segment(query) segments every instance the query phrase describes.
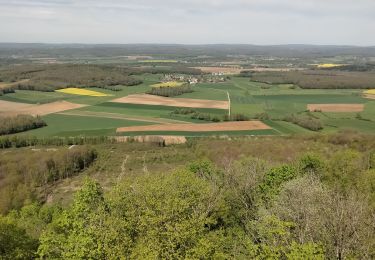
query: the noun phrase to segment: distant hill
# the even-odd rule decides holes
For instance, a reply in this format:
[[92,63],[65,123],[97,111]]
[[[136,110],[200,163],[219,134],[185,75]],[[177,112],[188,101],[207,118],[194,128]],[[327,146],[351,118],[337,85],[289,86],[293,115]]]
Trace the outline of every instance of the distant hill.
[[146,54],[151,55],[173,55],[180,56],[203,55],[217,56],[236,55],[255,55],[285,57],[329,57],[342,55],[359,56],[375,56],[375,46],[366,47],[350,46],[316,45],[303,45],[299,44],[283,45],[271,45],[267,46],[240,44],[221,44],[199,45],[160,44],[53,44],[31,43],[0,43],[0,57],[19,56],[26,56],[30,55],[35,56],[70,56],[81,55],[101,57],[124,55]]

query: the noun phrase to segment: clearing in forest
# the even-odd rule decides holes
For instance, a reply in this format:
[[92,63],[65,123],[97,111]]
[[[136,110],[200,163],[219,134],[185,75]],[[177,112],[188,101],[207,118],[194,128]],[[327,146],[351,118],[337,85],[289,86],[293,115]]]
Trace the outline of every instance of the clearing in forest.
[[24,114],[35,115],[33,116],[40,115],[45,115],[59,112],[79,108],[86,106],[84,105],[71,103],[66,101],[60,101],[44,104],[39,105],[31,104],[27,104],[12,102],[4,101],[0,100],[0,116],[4,116]]
[[224,109],[228,109],[229,105],[228,101],[205,100],[201,99],[174,98],[163,97],[159,96],[144,94],[135,94],[124,97],[112,100],[111,102],[120,103],[138,104],[149,105],[156,105],[167,106],[178,107],[199,108],[203,108]]
[[264,130],[271,129],[269,126],[260,121],[238,121],[234,122],[209,123],[205,124],[168,124],[158,125],[140,126],[122,127],[117,129],[117,133],[124,132],[135,132],[158,131],[170,131],[193,132],[204,132],[227,131],[239,131],[260,130]]
[[67,94],[79,95],[97,97],[101,97],[112,96],[101,92],[95,91],[79,88],[66,88],[64,89],[60,89],[55,91]]
[[307,106],[308,110],[314,112],[314,111],[329,112],[362,112],[364,109],[364,104],[308,104]]

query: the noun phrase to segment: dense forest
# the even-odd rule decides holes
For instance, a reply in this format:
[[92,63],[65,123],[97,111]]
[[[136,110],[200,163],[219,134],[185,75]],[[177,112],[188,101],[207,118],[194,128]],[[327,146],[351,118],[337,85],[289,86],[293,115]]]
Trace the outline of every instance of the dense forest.
[[375,72],[356,72],[325,70],[310,70],[308,71],[273,72],[261,72],[251,73],[245,72],[241,74],[244,76],[249,76],[252,81],[263,82],[269,84],[294,84],[304,89],[370,89],[375,87]]
[[[278,138],[239,138],[235,140],[195,139],[185,145],[162,148],[143,144],[112,144],[95,146],[96,151],[88,147],[76,147],[71,150],[59,148],[55,153],[40,147],[41,151],[33,151],[28,148],[6,150],[1,156],[1,177],[3,214],[0,218],[0,255],[6,259],[21,259],[37,257],[48,259],[213,259],[371,259],[375,257],[375,137],[347,133],[330,136],[321,136]],[[60,178],[76,178],[87,172],[89,177],[82,178],[82,187],[76,192],[72,201],[64,205],[46,202],[42,195],[45,188],[61,184]],[[12,197],[12,203],[4,203],[10,194],[29,194],[35,195],[21,199]],[[114,186],[108,187],[107,178],[113,178]]]
[[26,90],[51,91],[62,88],[71,87],[92,87],[107,88],[113,90],[117,90],[113,87],[119,85],[131,86],[141,84],[141,80],[130,75],[140,72],[129,68],[124,67],[97,65],[69,64],[57,64],[55,65],[35,65],[9,66],[5,67],[0,70],[0,81],[9,82],[20,82],[12,88]]
[[10,116],[4,117],[0,116],[0,136],[3,135],[12,134],[26,131],[47,126],[46,122],[40,117],[38,116],[35,117],[30,115],[18,115],[14,116]]

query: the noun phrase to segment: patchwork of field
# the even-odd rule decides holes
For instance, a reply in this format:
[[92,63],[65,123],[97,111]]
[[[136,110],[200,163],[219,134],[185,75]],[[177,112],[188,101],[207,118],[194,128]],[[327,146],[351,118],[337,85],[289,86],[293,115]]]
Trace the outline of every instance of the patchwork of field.
[[[21,114],[41,115],[49,126],[27,132],[23,134],[43,136],[116,135],[116,130],[123,127],[142,127],[135,131],[129,132],[117,132],[120,135],[134,136],[147,135],[201,136],[218,135],[283,135],[316,133],[298,125],[284,121],[286,117],[291,115],[313,117],[321,121],[324,127],[320,132],[335,132],[347,129],[351,129],[366,133],[374,133],[375,125],[375,94],[371,90],[365,91],[357,89],[302,89],[292,84],[270,84],[255,82],[246,77],[232,76],[224,82],[218,83],[199,83],[194,86],[194,91],[172,98],[163,97],[144,94],[156,84],[160,84],[163,74],[149,74],[136,76],[143,80],[143,84],[136,86],[123,87],[118,91],[95,88],[77,90],[82,91],[92,91],[104,94],[99,96],[75,94],[60,92],[45,92],[22,90],[0,96],[0,115]],[[228,113],[229,104],[227,94],[229,93],[231,102],[230,107],[232,115],[243,115],[250,119],[259,119],[266,124],[267,129],[249,130],[253,128],[230,127],[220,131],[218,126],[203,130],[198,127],[207,127],[208,121],[192,117],[192,114],[210,115],[223,120]],[[184,110],[193,112],[187,115],[175,113]],[[187,128],[189,124],[191,129]]]
[[216,123],[194,124],[178,124],[156,125],[142,126],[124,127],[118,128],[117,132],[130,132],[161,131],[172,131],[195,132],[204,132],[237,131],[264,130],[272,129],[269,126],[260,121],[242,121],[238,122],[228,122]]
[[81,108],[85,106],[80,104],[75,104],[65,101],[60,101],[39,105],[26,104],[22,103],[11,102],[0,100],[0,115],[6,116],[23,114],[34,115],[34,116],[39,115],[41,116],[68,110]]
[[170,98],[151,95],[145,94],[139,94],[137,95],[131,95],[113,100],[110,102],[119,103],[137,104],[148,105],[170,106],[175,107],[198,108],[224,109],[229,109],[229,101],[220,101],[210,100],[198,99],[176,98]]
[[307,106],[308,110],[312,112],[316,111],[327,112],[362,112],[364,109],[364,104],[308,104]]

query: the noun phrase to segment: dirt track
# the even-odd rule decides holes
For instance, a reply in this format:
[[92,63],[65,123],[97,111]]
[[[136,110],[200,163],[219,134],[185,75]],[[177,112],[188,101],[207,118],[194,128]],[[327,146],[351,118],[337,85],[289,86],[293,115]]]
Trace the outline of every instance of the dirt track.
[[135,94],[124,97],[112,100],[111,102],[120,103],[138,104],[151,105],[156,105],[169,106],[178,107],[201,108],[227,109],[228,109],[229,105],[228,101],[205,100],[201,99],[174,98],[162,97],[153,95],[143,94]]
[[23,114],[36,115],[45,115],[59,112],[72,109],[80,108],[86,106],[84,105],[71,103],[66,101],[59,101],[40,105],[19,103],[4,101],[0,100],[0,115],[3,116]]
[[240,122],[228,122],[218,123],[196,124],[175,124],[159,125],[139,126],[135,126],[118,128],[116,132],[133,132],[154,131],[172,131],[195,132],[201,132],[224,131],[239,131],[256,130],[260,130],[271,129],[270,127],[263,123],[259,121],[242,121]]
[[364,110],[364,104],[308,104],[307,107],[309,111],[313,111],[332,112],[360,112]]

